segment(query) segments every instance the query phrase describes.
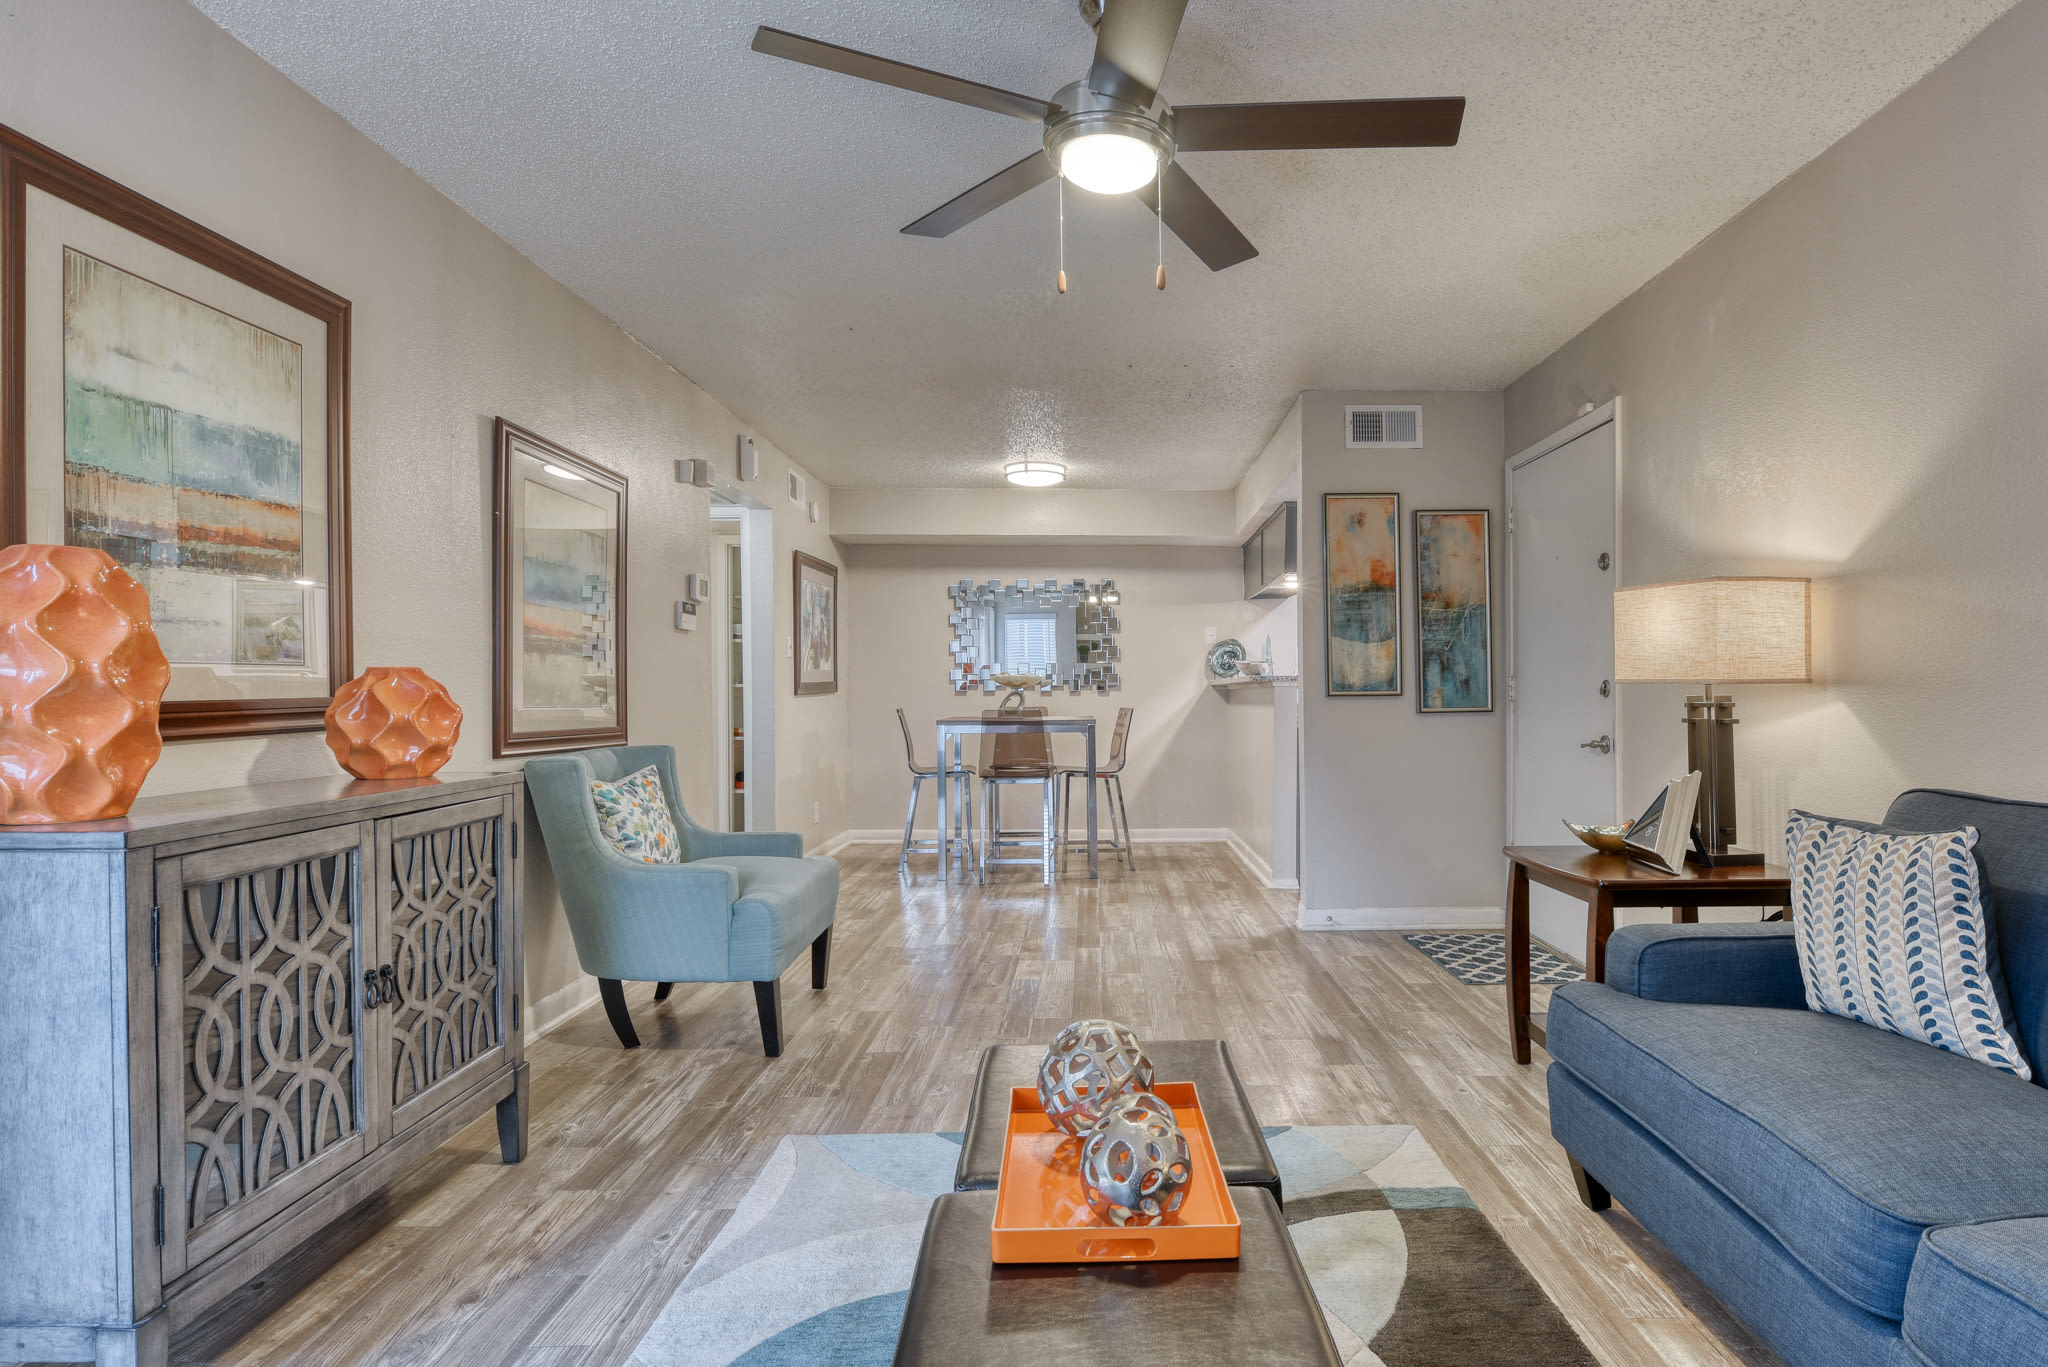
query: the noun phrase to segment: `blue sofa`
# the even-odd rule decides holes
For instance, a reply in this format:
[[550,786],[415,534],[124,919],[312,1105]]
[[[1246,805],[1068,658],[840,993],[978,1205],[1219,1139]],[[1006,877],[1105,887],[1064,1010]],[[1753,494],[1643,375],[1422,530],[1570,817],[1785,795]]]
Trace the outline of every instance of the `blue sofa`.
[[1885,824],[1923,832],[1974,826],[2015,1030],[2035,1074],[2035,1082],[1867,1026],[1807,1010],[1791,928],[1784,924],[1627,926],[1609,940],[1607,982],[1559,987],[1547,1022],[1552,1133],[1569,1154],[1586,1205],[1601,1210],[1613,1195],[1793,1367],[2048,1367],[2048,1024],[2048,806],[1918,789],[1896,799]]

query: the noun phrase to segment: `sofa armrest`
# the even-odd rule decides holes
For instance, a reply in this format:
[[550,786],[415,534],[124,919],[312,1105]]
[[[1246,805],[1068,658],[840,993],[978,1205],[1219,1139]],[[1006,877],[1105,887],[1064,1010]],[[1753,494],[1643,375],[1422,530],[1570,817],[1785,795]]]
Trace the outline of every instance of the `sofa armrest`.
[[1634,925],[1617,929],[1608,940],[1606,982],[1612,988],[1645,1000],[1801,1009],[1807,1005],[1792,926],[1787,923],[1712,923],[1679,925]]
[[1914,1360],[1935,1367],[1970,1367],[1997,1362],[2002,1367],[2048,1367],[2048,1217],[2030,1216],[1928,1228],[1915,1255],[1904,1299],[1902,1336],[1915,1351]]
[[684,835],[688,860],[738,856],[760,856],[798,858],[803,856],[803,839],[800,834],[791,832],[720,832],[693,825]]

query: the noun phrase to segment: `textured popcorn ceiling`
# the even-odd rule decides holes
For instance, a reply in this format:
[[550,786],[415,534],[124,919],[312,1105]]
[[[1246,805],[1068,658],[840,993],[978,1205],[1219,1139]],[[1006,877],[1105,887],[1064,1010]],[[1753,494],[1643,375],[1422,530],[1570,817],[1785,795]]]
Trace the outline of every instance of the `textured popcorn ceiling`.
[[1457,149],[1189,154],[1185,164],[1263,252],[1255,261],[1212,275],[1168,236],[1168,292],[1153,290],[1154,223],[1133,202],[1067,194],[1067,297],[1053,291],[1057,187],[1049,183],[944,241],[905,237],[897,229],[1035,147],[1033,125],[751,53],[751,30],[763,23],[1042,96],[1084,72],[1093,40],[1070,0],[751,0],[196,0],[198,7],[835,486],[997,484],[1006,455],[1060,454],[1083,486],[1210,490],[1233,485],[1302,388],[1491,388],[1503,386],[1926,73],[2011,6],[2005,0],[1193,0],[1164,87],[1178,103],[1463,94],[1471,100]]

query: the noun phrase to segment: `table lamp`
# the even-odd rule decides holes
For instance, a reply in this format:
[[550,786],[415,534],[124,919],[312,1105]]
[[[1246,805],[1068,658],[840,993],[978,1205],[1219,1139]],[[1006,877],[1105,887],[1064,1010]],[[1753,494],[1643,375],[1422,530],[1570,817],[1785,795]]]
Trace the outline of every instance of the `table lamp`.
[[1736,842],[1732,698],[1715,694],[1716,683],[1811,683],[1810,581],[1802,578],[1720,577],[1620,589],[1614,594],[1616,682],[1703,683],[1701,694],[1686,698],[1689,764],[1702,775],[1696,822],[1698,845],[1692,858],[1713,867],[1763,864],[1763,853],[1739,847]]

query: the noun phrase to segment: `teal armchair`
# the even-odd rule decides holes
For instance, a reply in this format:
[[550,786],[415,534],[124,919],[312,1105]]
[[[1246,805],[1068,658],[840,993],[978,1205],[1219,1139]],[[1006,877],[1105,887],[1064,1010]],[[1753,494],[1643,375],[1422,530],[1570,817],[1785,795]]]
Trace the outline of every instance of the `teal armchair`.
[[[582,968],[598,978],[606,1012],[624,1048],[640,1043],[625,1005],[623,981],[655,981],[657,1000],[666,1000],[675,982],[753,982],[766,1056],[778,1057],[782,1048],[780,977],[806,945],[811,949],[812,987],[825,988],[840,874],[835,859],[803,856],[801,836],[791,833],[723,833],[694,824],[679,802],[672,746],[627,746],[528,760],[526,780]],[[593,779],[615,781],[651,764],[657,768],[683,850],[682,864],[647,864],[618,853],[600,833],[590,789]]]

